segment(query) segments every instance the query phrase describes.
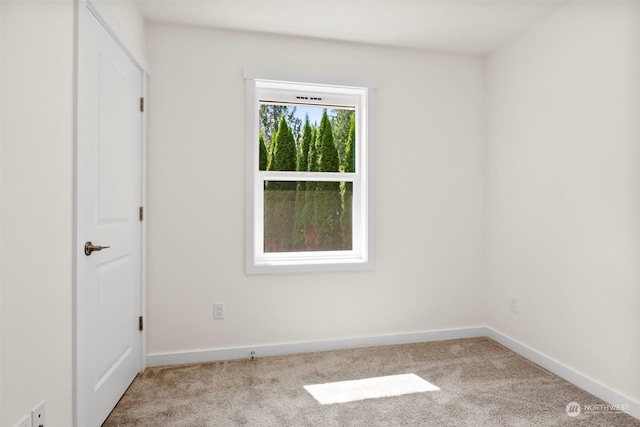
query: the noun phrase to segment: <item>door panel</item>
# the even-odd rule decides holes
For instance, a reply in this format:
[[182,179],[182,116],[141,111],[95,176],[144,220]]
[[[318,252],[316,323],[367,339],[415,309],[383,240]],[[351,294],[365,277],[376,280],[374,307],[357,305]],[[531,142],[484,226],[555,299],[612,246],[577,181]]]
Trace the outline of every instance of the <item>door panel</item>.
[[[139,99],[142,95],[143,74],[89,10],[82,8],[84,23],[80,27],[77,168],[77,253],[76,310],[77,348],[76,360],[77,380],[77,425],[85,427],[100,426],[141,369],[141,334],[138,330],[138,318],[141,314],[141,250],[142,228],[137,212],[142,202],[142,115],[139,109]],[[87,241],[107,248],[85,255],[84,246]]]
[[[129,256],[111,261],[97,268],[97,320],[98,324],[97,337],[98,349],[97,353],[96,374],[97,384],[102,383],[107,375],[125,361],[128,354],[133,351],[132,341],[136,341],[130,326],[130,319],[135,318],[136,314],[132,305],[132,289],[128,285],[129,279],[132,275],[131,268],[132,258]],[[111,307],[119,307],[118,311],[111,310]]]
[[[99,169],[98,183],[99,211],[99,219],[103,221],[115,220],[130,221],[130,210],[134,189],[130,186],[133,181],[131,158],[129,154],[131,139],[126,136],[135,132],[136,123],[132,121],[141,115],[135,112],[136,98],[131,98],[131,90],[135,90],[137,81],[130,81],[132,77],[138,80],[141,76],[127,75],[130,71],[113,62],[118,59],[103,54],[100,58],[99,97],[99,137],[98,141]],[[129,106],[128,110],[121,106]]]

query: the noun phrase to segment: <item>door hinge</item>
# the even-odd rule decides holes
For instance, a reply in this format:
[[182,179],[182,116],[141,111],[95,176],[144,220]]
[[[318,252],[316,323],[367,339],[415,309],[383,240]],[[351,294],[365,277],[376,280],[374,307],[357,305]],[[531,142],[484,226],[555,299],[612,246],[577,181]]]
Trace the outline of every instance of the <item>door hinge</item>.
[[139,331],[143,331],[144,327],[143,320],[143,316],[140,316],[139,319]]
[[141,205],[141,207],[139,207],[139,220],[142,221],[143,221],[144,217],[144,209]]
[[140,112],[144,112],[144,98],[142,97],[140,97]]

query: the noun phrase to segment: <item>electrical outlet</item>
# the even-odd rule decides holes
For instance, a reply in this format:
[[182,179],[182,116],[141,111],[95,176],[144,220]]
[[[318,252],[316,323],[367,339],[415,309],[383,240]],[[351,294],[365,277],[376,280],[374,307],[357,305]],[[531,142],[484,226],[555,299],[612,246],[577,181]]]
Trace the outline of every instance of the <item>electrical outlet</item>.
[[31,411],[32,427],[46,427],[45,422],[45,401],[42,401],[38,406]]
[[224,318],[224,304],[222,303],[215,303],[214,306],[214,319],[218,320]]
[[513,313],[517,313],[518,311],[518,299],[515,297],[510,297],[509,301],[510,303],[510,311]]
[[17,427],[30,427],[29,422],[29,416],[25,416],[14,426]]

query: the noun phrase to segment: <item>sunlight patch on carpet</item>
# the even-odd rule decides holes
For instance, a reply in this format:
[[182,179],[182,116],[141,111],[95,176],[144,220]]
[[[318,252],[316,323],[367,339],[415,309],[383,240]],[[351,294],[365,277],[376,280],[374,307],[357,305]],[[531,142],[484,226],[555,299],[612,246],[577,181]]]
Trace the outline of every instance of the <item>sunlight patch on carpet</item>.
[[304,388],[322,405],[349,402],[368,399],[395,396],[432,391],[437,391],[441,389],[414,374],[402,374],[389,376],[362,379],[304,386]]

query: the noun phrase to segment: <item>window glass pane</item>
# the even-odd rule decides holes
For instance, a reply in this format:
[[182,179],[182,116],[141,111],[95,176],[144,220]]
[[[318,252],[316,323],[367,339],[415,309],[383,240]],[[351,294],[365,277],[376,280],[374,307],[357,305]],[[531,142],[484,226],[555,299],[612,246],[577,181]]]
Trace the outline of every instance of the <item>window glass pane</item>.
[[261,102],[259,112],[259,170],[266,171],[348,172],[355,172],[355,110],[347,108],[328,108],[320,106],[298,105]]
[[280,252],[325,251],[351,250],[353,237],[352,228],[352,205],[353,183],[347,182],[308,181],[304,182],[282,181],[268,181],[264,187],[264,253]]

